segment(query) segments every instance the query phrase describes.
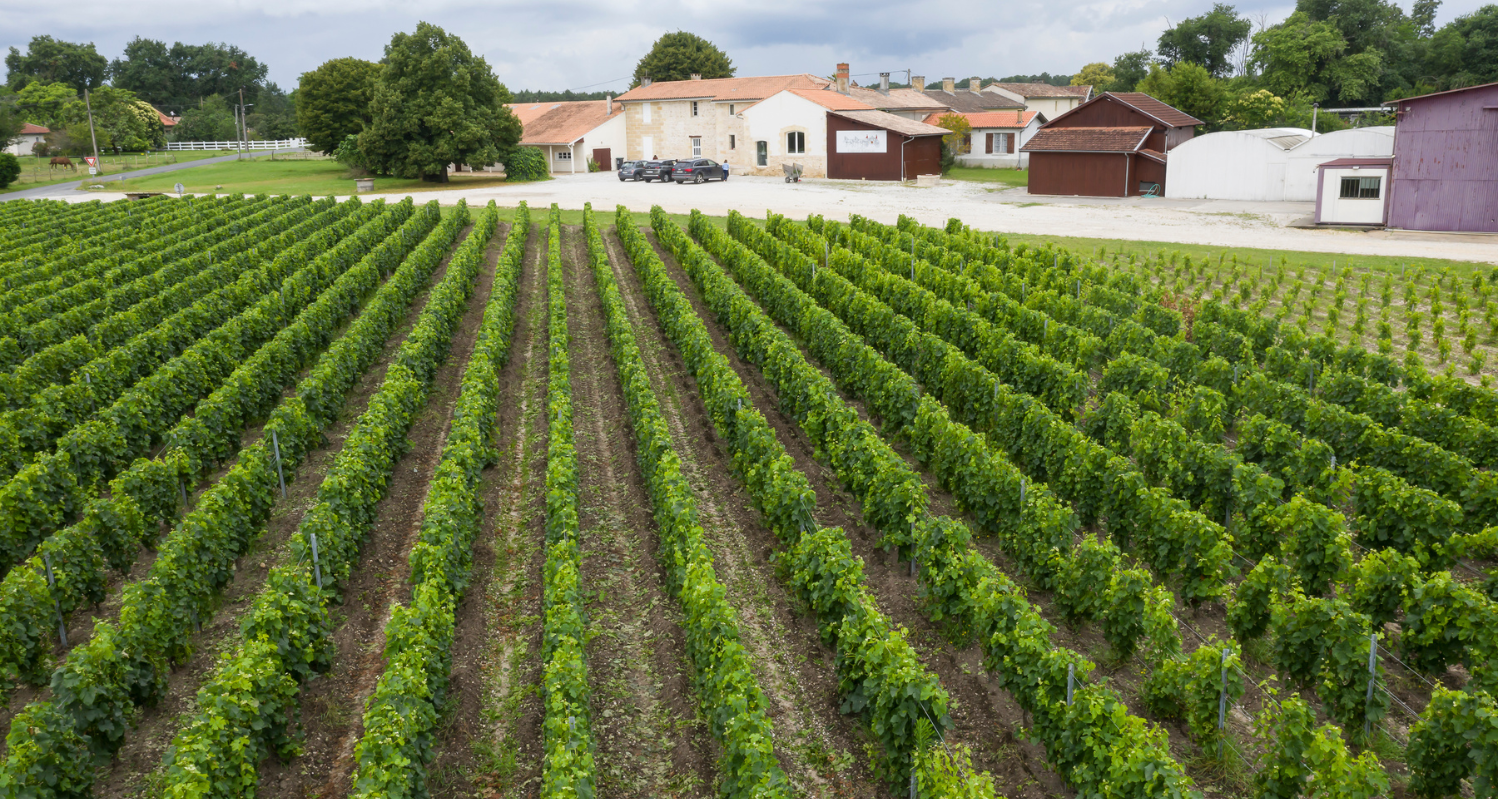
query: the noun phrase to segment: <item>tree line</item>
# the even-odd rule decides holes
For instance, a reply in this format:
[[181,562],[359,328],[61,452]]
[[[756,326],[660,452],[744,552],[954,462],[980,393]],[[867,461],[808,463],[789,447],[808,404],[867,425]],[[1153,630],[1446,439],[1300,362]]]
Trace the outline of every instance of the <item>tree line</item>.
[[[1111,62],[1088,63],[1070,82],[1074,85],[1093,85],[1097,91],[1142,91],[1203,120],[1209,129],[1245,129],[1275,126],[1311,127],[1314,105],[1323,108],[1370,108],[1406,97],[1498,81],[1498,5],[1488,5],[1437,28],[1434,21],[1441,0],[1416,0],[1409,14],[1389,0],[1298,0],[1293,14],[1276,25],[1242,15],[1230,4],[1217,2],[1209,12],[1179,21],[1161,34],[1153,52],[1147,48],[1119,55]],[[1318,127],[1322,131],[1347,126],[1337,115],[1319,114]],[[1389,123],[1389,116],[1374,112],[1363,121]]]
[[[227,43],[175,44],[138,37],[127,44],[121,56],[109,61],[90,43],[72,43],[46,35],[33,36],[24,52],[12,46],[5,58],[6,80],[0,91],[0,139],[10,141],[26,123],[47,127],[52,133],[33,151],[44,156],[50,151],[73,154],[91,151],[94,138],[103,151],[138,151],[162,146],[170,138],[182,141],[227,141],[239,139],[240,127],[231,106],[245,98],[244,133],[250,138],[278,139],[296,136],[295,97],[266,79],[268,67],[238,47]],[[92,110],[94,126],[92,137],[88,127],[88,111]],[[175,121],[170,130],[162,116]]]

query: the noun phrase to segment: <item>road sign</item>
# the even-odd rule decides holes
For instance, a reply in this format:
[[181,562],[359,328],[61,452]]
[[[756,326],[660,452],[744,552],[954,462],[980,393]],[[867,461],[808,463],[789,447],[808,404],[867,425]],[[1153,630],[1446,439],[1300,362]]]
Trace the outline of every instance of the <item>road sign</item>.
[[184,185],[179,182],[174,185],[174,190],[181,196],[185,191]]
[[88,166],[93,167],[98,167],[98,159],[93,156],[84,156],[84,160]]
[[89,166],[89,174],[92,176],[99,174],[97,168],[93,166]]

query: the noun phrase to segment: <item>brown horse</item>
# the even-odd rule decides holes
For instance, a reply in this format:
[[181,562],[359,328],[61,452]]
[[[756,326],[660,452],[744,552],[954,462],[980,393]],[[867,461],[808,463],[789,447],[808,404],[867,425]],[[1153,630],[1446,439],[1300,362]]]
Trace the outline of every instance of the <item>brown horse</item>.
[[70,169],[76,171],[77,168],[71,160],[65,156],[58,156],[51,158],[50,163],[51,169],[55,169],[60,167]]

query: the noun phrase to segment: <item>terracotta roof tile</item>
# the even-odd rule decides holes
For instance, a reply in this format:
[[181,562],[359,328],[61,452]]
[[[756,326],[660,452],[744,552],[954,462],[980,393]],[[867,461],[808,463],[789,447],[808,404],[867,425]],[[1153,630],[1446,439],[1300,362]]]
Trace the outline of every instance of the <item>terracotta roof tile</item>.
[[637,86],[615,99],[620,102],[699,99],[708,99],[716,101],[761,100],[785,89],[818,89],[830,84],[826,79],[803,73],[790,75],[654,82],[649,86]]
[[601,100],[566,102],[514,104],[510,106],[522,123],[523,129],[521,144],[528,145],[551,144],[571,144],[611,118],[623,113],[622,107],[615,105],[613,114],[607,113],[606,102]]
[[1119,93],[1108,92],[1103,96],[1110,96],[1173,127],[1186,127],[1204,124],[1203,122],[1147,94],[1139,92]]
[[22,128],[18,133],[22,135],[34,135],[51,133],[48,128],[30,123],[24,123]]
[[1042,128],[1022,147],[1022,151],[1134,152],[1140,149],[1146,136],[1154,129],[1150,127],[1117,127],[1095,128],[1073,127],[1069,128]]
[[790,93],[815,103],[829,110],[840,111],[865,110],[875,110],[871,106],[850,97],[828,89],[789,89]]
[[1166,154],[1151,149],[1145,148],[1138,151],[1140,155],[1145,156],[1160,163],[1166,163]]
[[[962,113],[958,115],[965,117],[973,128],[1022,128],[1028,125],[1039,113],[1034,111],[1005,110],[1001,111]],[[924,122],[935,125],[940,118],[949,112],[937,112],[927,116]]]

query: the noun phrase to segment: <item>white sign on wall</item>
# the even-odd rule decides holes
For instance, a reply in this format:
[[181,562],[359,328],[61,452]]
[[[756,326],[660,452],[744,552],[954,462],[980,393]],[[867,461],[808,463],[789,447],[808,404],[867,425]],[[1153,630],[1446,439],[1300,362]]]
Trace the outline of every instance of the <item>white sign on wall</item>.
[[886,138],[886,130],[844,130],[837,131],[836,152],[841,153],[887,153]]

